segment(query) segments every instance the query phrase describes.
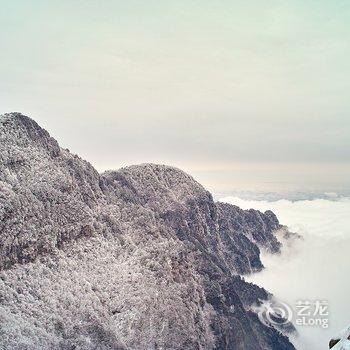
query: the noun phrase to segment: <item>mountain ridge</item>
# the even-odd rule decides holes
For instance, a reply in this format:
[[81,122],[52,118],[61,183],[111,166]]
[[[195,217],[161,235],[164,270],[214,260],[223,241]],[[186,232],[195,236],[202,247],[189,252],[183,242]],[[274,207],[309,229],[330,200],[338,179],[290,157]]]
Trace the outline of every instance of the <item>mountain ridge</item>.
[[163,165],[145,164],[99,174],[89,163],[61,148],[51,136],[30,118],[14,113],[0,117],[0,266],[1,318],[5,325],[0,331],[0,345],[5,349],[72,349],[240,349],[244,350],[281,349],[294,349],[293,345],[276,329],[264,326],[250,307],[272,296],[265,290],[244,281],[239,275],[258,271],[263,268],[260,258],[260,248],[277,254],[281,247],[273,232],[284,229],[272,212],[245,211],[233,206],[214,202],[212,195],[189,175],[176,168]]

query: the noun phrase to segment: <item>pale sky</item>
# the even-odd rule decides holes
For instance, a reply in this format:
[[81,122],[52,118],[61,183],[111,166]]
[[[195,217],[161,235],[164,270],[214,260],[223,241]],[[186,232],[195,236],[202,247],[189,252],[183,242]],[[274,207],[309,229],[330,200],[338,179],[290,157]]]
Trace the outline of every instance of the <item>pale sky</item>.
[[296,1],[208,1],[204,0],[120,1],[38,1],[0,0],[0,112],[19,111],[33,118],[44,127],[65,147],[87,159],[100,171],[142,162],[164,163],[178,166],[193,174],[212,190],[243,186],[247,187],[276,182],[307,186],[316,182],[326,190],[349,184],[350,168],[350,77],[350,2],[337,0]]

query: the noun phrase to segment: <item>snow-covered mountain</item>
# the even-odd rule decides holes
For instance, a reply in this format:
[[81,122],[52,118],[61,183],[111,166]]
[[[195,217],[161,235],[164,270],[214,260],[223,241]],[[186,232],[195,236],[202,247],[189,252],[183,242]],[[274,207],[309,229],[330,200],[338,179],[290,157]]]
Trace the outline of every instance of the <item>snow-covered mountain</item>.
[[329,344],[329,348],[333,350],[350,350],[350,325],[337,334],[333,339],[332,338]]
[[245,281],[240,275],[263,269],[259,251],[264,248],[272,253],[279,252],[281,246],[274,234],[275,230],[285,230],[271,211],[242,210],[235,206],[214,202],[212,196],[190,176],[178,169],[164,165],[144,164],[99,174],[89,163],[61,148],[54,139],[31,119],[18,113],[0,116],[0,349],[189,349],[282,350],[295,349],[288,339],[277,330],[262,324],[252,307],[271,297],[267,291]]

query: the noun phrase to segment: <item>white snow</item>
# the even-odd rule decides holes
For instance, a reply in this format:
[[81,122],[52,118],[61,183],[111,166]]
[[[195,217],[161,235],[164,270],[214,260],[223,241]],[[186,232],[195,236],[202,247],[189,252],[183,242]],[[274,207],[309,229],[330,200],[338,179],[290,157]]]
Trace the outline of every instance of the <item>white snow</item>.
[[332,350],[350,350],[350,339],[349,341],[350,335],[350,324],[349,326],[345,328],[334,337],[332,338],[335,340],[341,339],[340,340],[333,348],[332,346]]

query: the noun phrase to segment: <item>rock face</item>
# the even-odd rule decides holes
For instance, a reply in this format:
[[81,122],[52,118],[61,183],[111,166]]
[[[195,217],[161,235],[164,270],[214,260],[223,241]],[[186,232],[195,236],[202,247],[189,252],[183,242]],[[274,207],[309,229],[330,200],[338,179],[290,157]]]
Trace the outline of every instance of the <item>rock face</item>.
[[350,326],[349,324],[346,328],[341,331],[334,337],[330,340],[329,344],[329,348],[333,350],[349,350],[350,348]]
[[244,281],[239,275],[263,269],[260,259],[260,248],[277,253],[281,246],[273,233],[282,227],[272,212],[245,211],[232,205],[214,202],[212,196],[190,176],[177,169],[163,165],[145,164],[99,174],[90,164],[58,146],[57,142],[31,119],[20,114],[12,113],[0,118],[0,349],[184,349],[285,350],[294,349],[288,338],[275,329],[263,325],[251,307],[271,297],[264,289]]

